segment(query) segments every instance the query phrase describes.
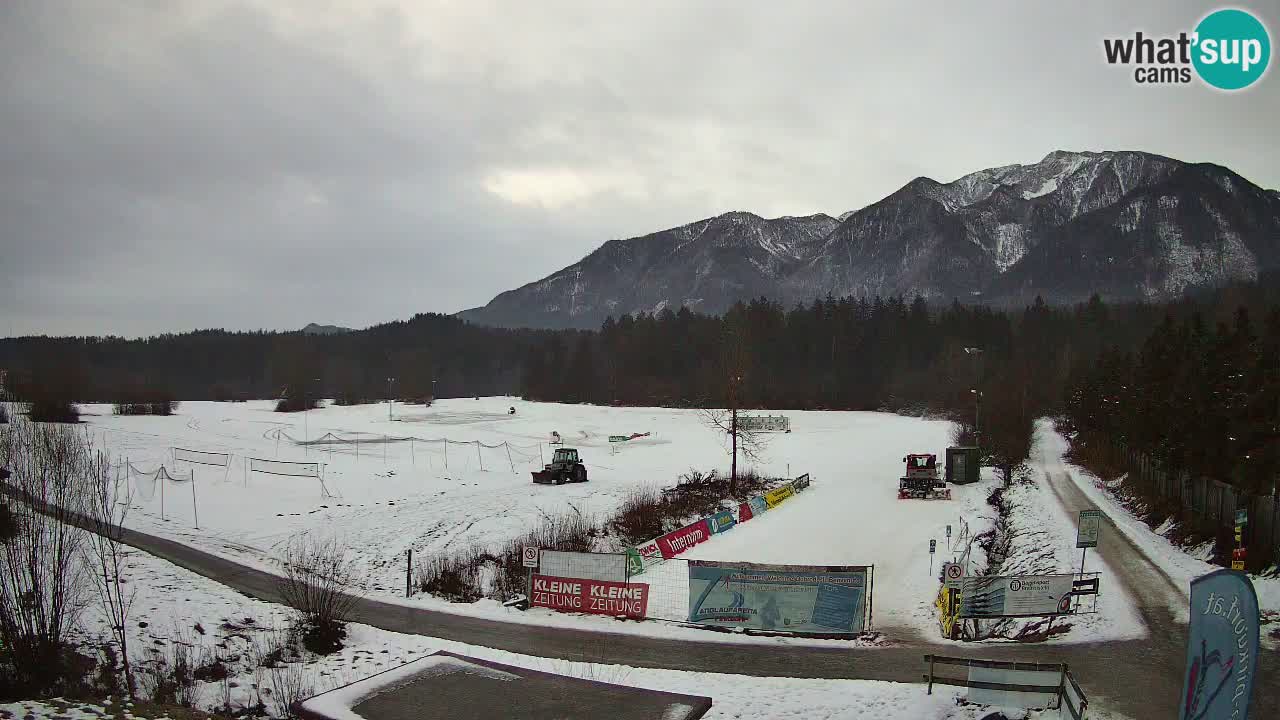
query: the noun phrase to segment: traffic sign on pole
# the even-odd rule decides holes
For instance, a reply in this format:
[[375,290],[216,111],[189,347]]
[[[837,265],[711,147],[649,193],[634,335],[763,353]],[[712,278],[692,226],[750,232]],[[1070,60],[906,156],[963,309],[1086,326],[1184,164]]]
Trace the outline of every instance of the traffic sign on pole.
[[524,567],[535,568],[539,566],[539,554],[540,548],[529,546],[523,548],[522,558]]
[[944,586],[948,588],[957,589],[961,586],[961,581],[963,574],[963,567],[958,563],[952,562],[948,562],[943,564],[943,578]]

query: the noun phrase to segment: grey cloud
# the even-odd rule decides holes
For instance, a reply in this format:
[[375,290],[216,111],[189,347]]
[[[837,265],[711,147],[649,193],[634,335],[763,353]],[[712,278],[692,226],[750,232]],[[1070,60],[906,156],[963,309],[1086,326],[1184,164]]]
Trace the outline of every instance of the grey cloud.
[[[735,208],[770,214],[837,213],[873,202],[919,174],[946,181],[977,168],[1036,160],[1053,149],[1133,148],[1228,165],[1261,185],[1280,187],[1273,120],[1280,105],[1275,76],[1245,95],[1221,95],[1197,87],[1136,88],[1125,71],[1102,63],[1101,39],[1139,29],[1168,33],[1187,27],[1209,8],[1194,3],[1136,2],[1119,7],[929,3],[918,7],[772,3],[407,3],[402,6],[334,2],[50,3],[31,1],[0,4],[0,333],[140,333],[210,326],[292,328],[310,321],[360,326],[424,311],[457,311],[568,264],[609,238],[642,234]],[[1280,17],[1261,13],[1275,31]]]

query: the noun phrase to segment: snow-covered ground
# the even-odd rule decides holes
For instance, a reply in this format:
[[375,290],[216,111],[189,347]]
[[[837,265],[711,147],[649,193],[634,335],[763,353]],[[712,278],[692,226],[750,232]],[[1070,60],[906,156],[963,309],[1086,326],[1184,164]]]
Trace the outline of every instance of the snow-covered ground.
[[[345,649],[328,657],[307,657],[304,666],[311,695],[351,683],[439,650],[555,673],[660,690],[712,696],[715,704],[706,718],[737,718],[744,717],[797,718],[972,719],[984,717],[990,708],[957,705],[957,689],[939,688],[927,696],[923,685],[872,681],[761,677],[639,668],[609,664],[605,647],[592,662],[572,662],[528,656],[428,637],[393,633],[361,625],[351,625]],[[288,623],[288,609],[244,596],[221,585],[142,552],[129,551],[125,576],[137,595],[129,626],[132,657],[149,657],[162,654],[171,643],[184,643],[204,659],[221,656],[233,673],[228,680],[232,708],[255,704],[274,685],[269,674],[253,668],[255,649],[271,644],[274,632]],[[74,704],[69,708],[46,703],[23,702],[0,707],[17,718],[54,718],[82,720],[132,717],[120,708]],[[212,709],[223,705],[223,682],[199,683],[199,706]],[[105,623],[91,611],[83,617],[89,637],[105,635]],[[1015,710],[1008,718],[1025,717]]]
[[[1051,481],[1047,474],[1062,465],[1060,439],[1045,422],[1037,422],[1030,459],[1030,482],[1016,483],[1005,493],[1005,499],[1013,507],[1011,523],[1011,551],[1001,570],[1002,575],[1080,572],[1081,553],[1075,547],[1078,518],[1063,507],[1047,483]],[[1072,626],[1070,633],[1050,638],[1051,643],[1125,639],[1145,637],[1147,630],[1130,595],[1118,581],[1113,570],[1098,552],[1085,554],[1084,572],[1100,572],[1100,591],[1095,602],[1086,599],[1082,606],[1095,612],[1083,612],[1063,620]]]
[[[463,606],[422,595],[402,599],[405,551],[412,548],[417,558],[475,543],[494,547],[536,525],[545,516],[575,510],[605,518],[637,487],[674,485],[683,471],[727,466],[724,441],[692,410],[532,403],[501,397],[441,400],[430,408],[396,405],[389,421],[386,404],[323,408],[303,414],[275,414],[272,402],[228,403],[186,402],[173,417],[119,417],[106,406],[86,406],[88,426],[115,458],[146,471],[164,464],[177,477],[194,471],[199,528],[189,483],[165,483],[161,519],[161,492],[136,474],[129,526],[270,570],[279,544],[299,532],[340,533],[370,575],[365,591],[391,601],[516,622],[727,642],[828,643],[842,641],[750,637],[708,632],[669,624],[620,622],[608,618],[571,616],[538,609],[520,613],[490,600]],[[897,500],[896,489],[905,453],[945,451],[951,424],[882,413],[788,411],[793,432],[771,434],[756,469],[777,476],[812,475],[812,486],[776,510],[695,547],[687,558],[804,564],[875,565],[873,627],[895,638],[938,639],[933,606],[941,563],[963,553],[961,531],[967,526],[970,538],[991,527],[995,512],[985,501],[996,481],[989,472],[979,484],[954,488],[952,501]],[[588,484],[535,486],[527,474],[552,452],[547,440],[553,430],[581,452],[591,477]],[[324,463],[325,498],[317,479],[244,472],[246,457]],[[233,454],[229,469],[173,461],[171,447]],[[1131,625],[1085,621],[1066,640],[1131,635]],[[359,442],[305,446],[291,441],[328,434]],[[620,444],[607,442],[609,435],[649,432],[649,437]],[[1065,549],[1073,539],[1062,526],[1056,539]],[[974,563],[982,563],[981,550],[973,543]],[[679,574],[684,565],[677,562],[664,569]],[[929,540],[937,540],[937,553],[930,558]],[[668,592],[681,594],[674,577]]]
[[[1069,446],[1067,440],[1054,429],[1050,420],[1041,420],[1037,427],[1041,451],[1037,461],[1040,466],[1053,472],[1065,472],[1099,508],[1105,511],[1116,527],[1131,540],[1174,581],[1185,597],[1194,578],[1210,573],[1220,568],[1186,551],[1173,543],[1131,513],[1111,490],[1113,483],[1103,481],[1081,467],[1067,463],[1063,458]],[[1260,610],[1265,613],[1280,613],[1280,579],[1255,575],[1251,578],[1258,596]],[[1180,621],[1186,621],[1188,613],[1187,601],[1173,608]]]

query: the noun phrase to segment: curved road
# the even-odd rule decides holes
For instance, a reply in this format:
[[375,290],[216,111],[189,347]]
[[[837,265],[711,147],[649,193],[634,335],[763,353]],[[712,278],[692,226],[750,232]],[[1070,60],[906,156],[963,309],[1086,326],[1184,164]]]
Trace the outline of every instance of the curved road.
[[[1185,596],[1111,522],[1105,523],[1099,549],[1113,570],[1135,600],[1150,632],[1147,639],[1070,645],[991,644],[947,644],[911,641],[887,647],[830,647],[730,644],[624,635],[608,636],[607,662],[643,667],[763,676],[866,679],[920,682],[925,653],[1017,660],[1067,663],[1093,703],[1135,719],[1176,717],[1184,666],[1186,633],[1169,610],[1170,603],[1186,603]],[[601,663],[601,633],[597,632],[506,623],[359,598],[349,619],[390,631],[436,637],[528,655]],[[275,576],[161,537],[125,530],[124,542],[256,598],[280,603]],[[1280,653],[1265,651],[1260,659],[1252,717],[1280,717]],[[1047,481],[1069,512],[1094,507],[1065,472],[1046,473]]]

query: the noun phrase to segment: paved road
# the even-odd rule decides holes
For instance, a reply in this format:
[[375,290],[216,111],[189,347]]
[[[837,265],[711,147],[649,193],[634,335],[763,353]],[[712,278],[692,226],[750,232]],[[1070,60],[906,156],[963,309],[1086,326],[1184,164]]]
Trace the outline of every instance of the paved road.
[[[436,637],[534,656],[645,667],[766,676],[869,679],[914,682],[921,680],[924,653],[1047,662],[1066,662],[1092,700],[1136,720],[1177,717],[1177,700],[1181,687],[1186,636],[1184,627],[1175,622],[1168,607],[1169,594],[1179,592],[1113,525],[1105,528],[1101,551],[1137,603],[1151,631],[1148,639],[1100,643],[1042,646],[1023,644],[935,644],[913,639],[891,647],[818,647],[775,645],[742,645],[621,635],[603,637],[600,633],[507,623],[385,603],[365,598],[359,599],[349,619],[391,631]],[[170,540],[127,530],[124,542],[259,599],[280,602],[275,576]],[[1280,653],[1268,652],[1260,659],[1252,717],[1280,717]],[[1051,476],[1050,484],[1069,511],[1093,507],[1075,484],[1061,471]]]

